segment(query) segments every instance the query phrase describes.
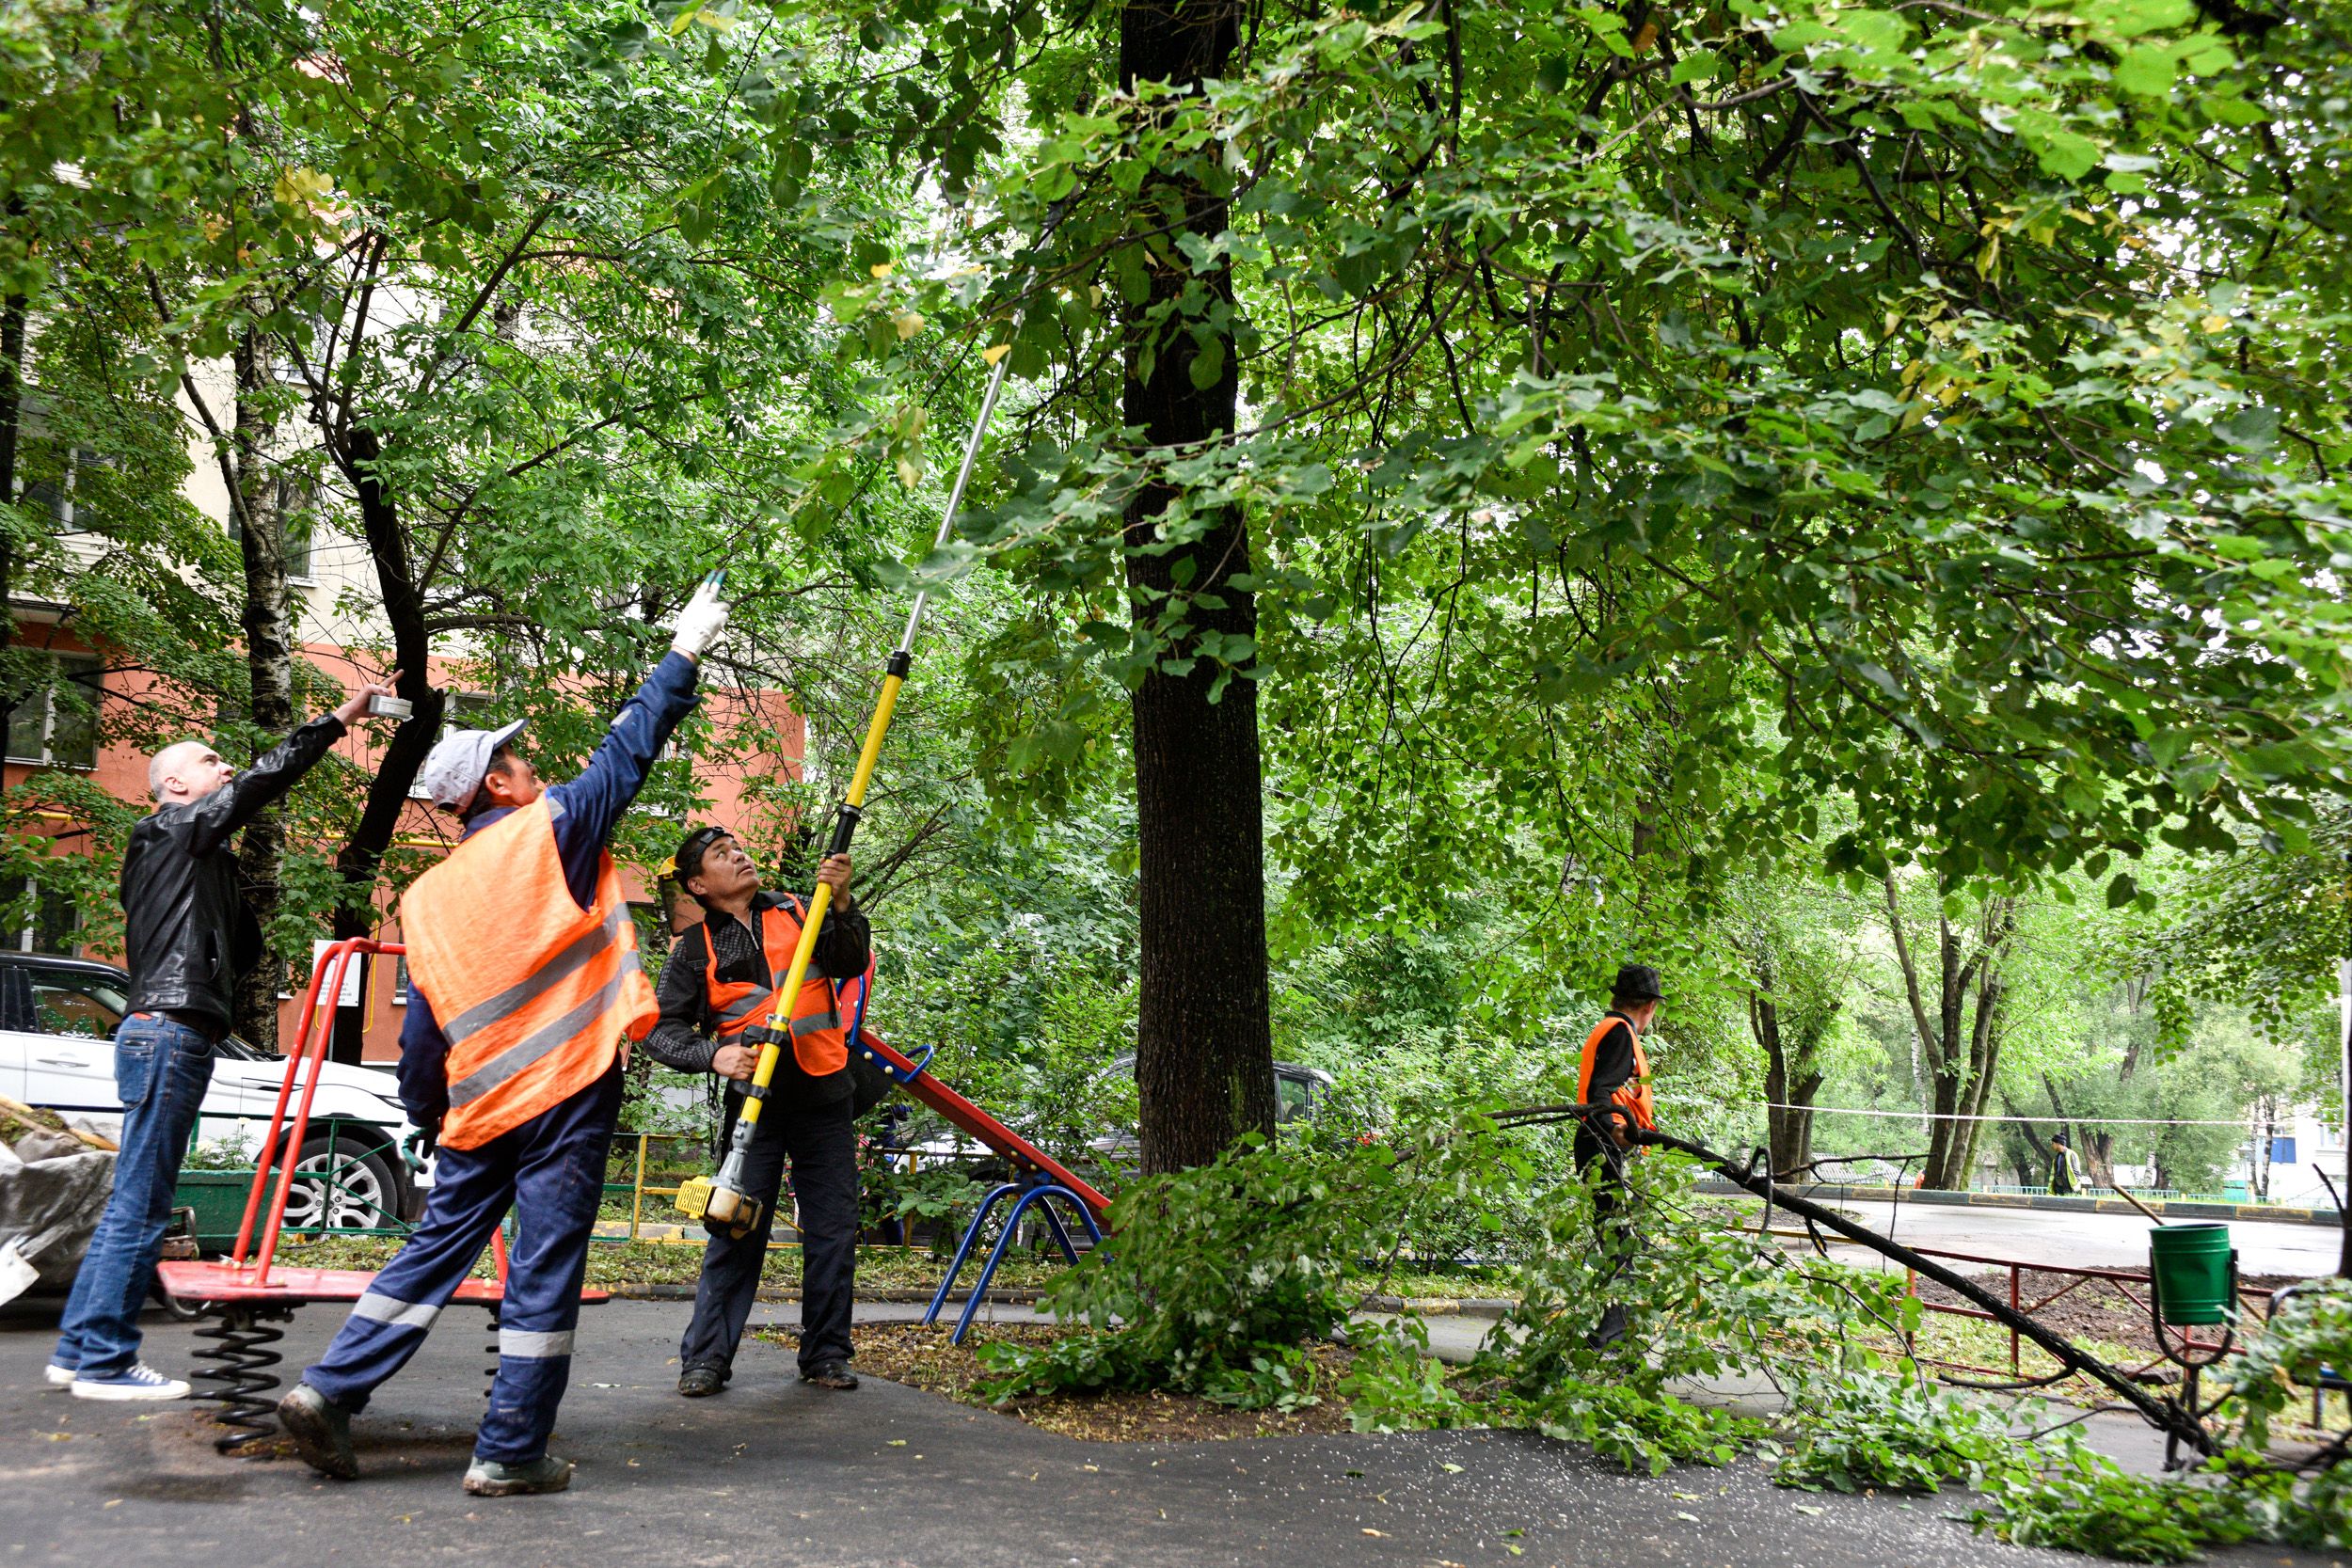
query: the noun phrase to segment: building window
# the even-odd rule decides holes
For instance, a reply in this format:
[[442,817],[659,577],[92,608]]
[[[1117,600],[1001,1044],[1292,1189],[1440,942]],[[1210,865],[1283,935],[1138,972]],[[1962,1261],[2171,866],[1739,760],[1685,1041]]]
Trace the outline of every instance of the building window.
[[28,877],[15,882],[8,891],[8,905],[23,912],[24,920],[0,933],[0,947],[12,951],[63,957],[79,957],[82,949],[78,942],[81,911],[67,893],[60,889],[41,887]]
[[392,981],[390,1000],[392,1005],[405,1006],[409,998],[409,981],[407,962],[405,955],[395,956],[395,968]]
[[44,512],[59,533],[86,532],[96,521],[96,510],[86,498],[77,502],[76,481],[103,467],[103,459],[91,448],[73,448],[67,456],[62,471],[56,479],[30,479],[24,486],[19,503],[27,510]]
[[313,546],[317,522],[317,487],[315,480],[306,475],[280,473],[276,480],[276,506],[280,524],[286,576],[296,582],[313,582]]
[[8,761],[69,768],[91,768],[95,765],[98,742],[97,705],[102,661],[90,655],[53,654],[42,655],[55,673],[33,690],[18,697],[9,709],[6,754]]

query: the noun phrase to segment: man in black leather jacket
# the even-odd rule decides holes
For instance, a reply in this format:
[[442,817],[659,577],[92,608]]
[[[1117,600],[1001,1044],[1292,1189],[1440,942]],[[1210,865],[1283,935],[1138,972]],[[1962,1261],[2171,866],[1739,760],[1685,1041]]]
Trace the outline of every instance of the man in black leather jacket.
[[116,1077],[124,1113],[112,1195],[81,1265],[46,1376],[52,1385],[69,1385],[76,1398],[115,1401],[178,1399],[190,1392],[187,1382],[164,1377],[140,1363],[138,1315],[148,1296],[181,1165],[212,1071],[212,1049],[229,1031],[236,975],[262,956],[261,931],[241,893],[232,837],[252,817],[285,795],[389,686],[367,686],[330,715],[312,720],[241,775],[203,741],[182,741],[154,754],[149,774],[158,809],[133,829],[121,874],[131,1006],[116,1036]]

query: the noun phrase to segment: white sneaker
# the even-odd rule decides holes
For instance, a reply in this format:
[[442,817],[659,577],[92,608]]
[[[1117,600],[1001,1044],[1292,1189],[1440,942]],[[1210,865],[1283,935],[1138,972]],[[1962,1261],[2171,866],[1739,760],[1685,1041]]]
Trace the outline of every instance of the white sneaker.
[[47,1385],[54,1387],[70,1386],[77,1376],[75,1369],[66,1367],[53,1361],[47,1364],[44,1370],[44,1377]]
[[108,1402],[169,1401],[186,1398],[192,1392],[188,1382],[167,1378],[140,1362],[119,1372],[98,1377],[77,1373],[71,1383],[71,1392],[76,1398]]

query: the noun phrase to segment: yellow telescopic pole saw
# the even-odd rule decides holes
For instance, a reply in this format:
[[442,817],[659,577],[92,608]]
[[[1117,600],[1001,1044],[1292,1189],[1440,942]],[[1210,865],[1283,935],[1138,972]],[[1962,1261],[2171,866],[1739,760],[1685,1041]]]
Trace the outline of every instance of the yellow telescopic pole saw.
[[[781,1053],[781,1043],[772,1029],[762,1045],[726,1156],[708,1192],[703,1217],[741,1236],[757,1223],[761,1205],[746,1194],[744,1171],[749,1150]],[[929,589],[917,592],[898,643],[887,661],[881,691],[826,856],[848,853],[897,700],[911,669],[913,647],[927,608]],[[947,499],[932,549],[942,548],[948,540],[1012,358],[1009,350],[997,358]],[[771,1017],[788,1019],[810,966],[832,898],[832,887],[820,881],[815,888],[784,983],[775,995]]]

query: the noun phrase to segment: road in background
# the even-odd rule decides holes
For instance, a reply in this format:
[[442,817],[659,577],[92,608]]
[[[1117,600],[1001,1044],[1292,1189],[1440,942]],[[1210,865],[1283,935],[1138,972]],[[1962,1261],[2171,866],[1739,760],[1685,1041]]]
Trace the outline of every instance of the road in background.
[[[1846,1202],[1835,1206],[1872,1228],[1906,1243],[2043,1265],[2109,1268],[2145,1268],[2151,1223],[2136,1215],[1916,1204]],[[2327,1227],[2231,1220],[2229,1227],[2243,1275],[2322,1275],[2334,1273],[2341,1246],[2341,1232]],[[1837,1244],[1833,1254],[1841,1259],[1864,1264],[1879,1256],[1857,1244]],[[1802,1225],[1784,1211],[1774,1211],[1774,1227]]]

